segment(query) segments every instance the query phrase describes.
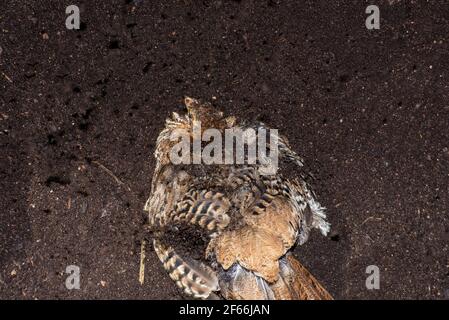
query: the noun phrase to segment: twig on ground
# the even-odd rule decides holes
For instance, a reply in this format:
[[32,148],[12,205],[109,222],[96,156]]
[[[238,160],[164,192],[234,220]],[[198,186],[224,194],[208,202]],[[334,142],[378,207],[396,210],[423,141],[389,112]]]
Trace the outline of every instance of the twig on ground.
[[370,220],[372,220],[381,221],[382,219],[383,218],[371,216],[367,218],[359,225],[362,226],[367,222]]
[[92,163],[94,163],[97,165],[109,175],[120,185],[124,185],[128,191],[132,191],[131,190],[128,186],[126,186],[124,182],[119,179],[114,173],[102,164],[100,162],[96,161],[92,161]]
[[7,75],[3,72],[0,73],[5,77],[5,79],[11,83],[13,83],[12,79]]
[[146,241],[144,240],[143,239],[141,243],[140,258],[140,262],[139,277],[139,281],[142,286],[144,282],[145,270],[145,251]]

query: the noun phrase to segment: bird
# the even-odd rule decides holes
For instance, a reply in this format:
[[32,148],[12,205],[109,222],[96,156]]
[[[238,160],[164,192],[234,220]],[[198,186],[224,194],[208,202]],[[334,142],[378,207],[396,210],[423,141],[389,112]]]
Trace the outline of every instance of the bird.
[[[183,113],[174,111],[166,120],[165,125],[157,139],[155,149],[155,168],[152,178],[150,195],[143,208],[148,213],[148,224],[153,236],[154,251],[170,277],[182,291],[186,297],[199,299],[254,300],[332,300],[333,298],[323,286],[293,255],[293,248],[305,244],[312,229],[317,229],[326,236],[330,228],[325,209],[318,201],[310,183],[310,175],[305,171],[303,159],[292,149],[286,137],[279,134],[275,135],[279,169],[274,173],[267,174],[263,172],[264,161],[237,163],[173,163],[173,150],[179,141],[173,138],[175,132],[183,132],[191,141],[211,128],[225,137],[226,130],[274,130],[261,121],[250,121],[232,116],[225,116],[222,110],[206,101],[185,96]],[[293,165],[298,171],[296,176],[286,175],[283,169]],[[198,122],[201,126],[200,132],[195,132],[195,126]]]

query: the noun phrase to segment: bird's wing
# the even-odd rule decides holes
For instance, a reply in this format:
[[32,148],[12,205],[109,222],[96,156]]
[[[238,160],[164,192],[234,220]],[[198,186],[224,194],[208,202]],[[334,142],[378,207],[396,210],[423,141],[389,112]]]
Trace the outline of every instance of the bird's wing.
[[313,199],[309,193],[305,184],[300,184],[299,181],[285,179],[280,175],[275,176],[262,176],[258,177],[262,190],[253,200],[252,204],[242,212],[244,224],[234,229],[226,230],[215,239],[212,244],[217,261],[224,269],[222,278],[229,280],[220,282],[223,296],[234,299],[325,299],[330,297],[313,276],[292,257],[290,257],[289,251],[298,240],[301,244],[307,239],[309,231],[319,221],[326,223],[323,217],[317,215],[310,203]]
[[[275,135],[277,143],[276,144],[278,148],[279,152],[279,157],[291,161],[300,167],[303,167],[304,163],[303,159],[291,148],[287,138],[285,136],[277,134],[276,131],[272,130],[269,126],[262,122],[251,122],[242,124],[242,129],[246,129],[250,128],[256,131],[256,132],[261,129],[265,130],[265,131],[270,133],[270,135]],[[271,148],[268,144],[266,148]]]
[[[229,200],[220,192],[202,189],[191,188],[180,200],[173,205],[173,211],[166,215],[166,221],[170,222],[171,227],[178,225],[190,225],[199,226],[210,234],[222,231],[228,225],[230,218],[226,213],[230,206]],[[213,292],[219,290],[218,279],[214,271],[204,263],[185,257],[181,257],[173,248],[168,245],[164,244],[162,239],[156,239],[154,242],[154,247],[157,254],[165,269],[171,278],[184,293],[194,298],[210,298],[215,296]]]
[[215,253],[217,260],[225,270],[231,267],[234,263],[238,263],[246,269],[251,271],[260,276],[270,283],[276,282],[279,272],[279,264],[278,260],[293,246],[296,241],[299,226],[298,217],[289,203],[284,199],[275,196],[265,209],[260,208],[265,204],[258,202],[246,211],[243,218],[246,224],[234,230],[226,230],[215,239]]
[[223,195],[225,194],[216,191],[191,189],[182,199],[182,200],[175,204],[171,219],[176,223],[188,223],[200,226],[206,230],[212,232],[218,230],[222,230],[227,226],[230,221],[230,217],[226,213],[231,205],[229,200]]

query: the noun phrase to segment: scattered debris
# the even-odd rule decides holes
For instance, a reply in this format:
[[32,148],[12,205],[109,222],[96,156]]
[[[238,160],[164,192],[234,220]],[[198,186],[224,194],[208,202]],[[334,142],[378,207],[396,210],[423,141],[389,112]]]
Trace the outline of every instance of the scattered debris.
[[88,205],[87,201],[83,201],[81,204],[80,211],[80,213],[84,215],[87,211],[88,209]]
[[146,241],[144,240],[143,239],[141,243],[140,260],[139,279],[140,284],[143,285],[144,281],[145,269],[145,253]]
[[106,209],[104,208],[103,207],[102,212],[100,218],[104,218],[104,217],[108,216],[108,213]]
[[95,163],[97,165],[109,175],[117,182],[117,184],[121,185],[125,185],[127,190],[130,191],[131,191],[129,187],[124,184],[113,172],[104,166],[104,165],[97,161],[92,161],[92,163]]
[[0,73],[5,77],[5,79],[11,83],[13,82],[11,78],[3,72]]
[[380,221],[383,219],[379,217],[377,217],[371,216],[367,218],[359,225],[362,226],[367,222],[371,220]]

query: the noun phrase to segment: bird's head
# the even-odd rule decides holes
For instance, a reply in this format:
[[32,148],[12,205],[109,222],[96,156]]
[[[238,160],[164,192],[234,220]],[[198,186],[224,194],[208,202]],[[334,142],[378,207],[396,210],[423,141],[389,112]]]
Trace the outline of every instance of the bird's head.
[[[177,145],[177,139],[173,139],[174,136],[178,137],[185,135],[192,137],[197,134],[200,134],[200,139],[204,131],[208,129],[216,129],[222,131],[235,126],[237,121],[234,116],[225,117],[222,111],[219,110],[210,104],[190,97],[185,97],[184,102],[187,112],[181,115],[176,112],[172,113],[171,117],[166,119],[165,128],[159,135],[157,142],[155,153],[157,159],[163,164],[169,163],[169,155],[174,145]],[[195,128],[199,128],[201,131],[195,133]]]
[[200,122],[203,129],[212,128],[219,129],[223,129],[230,128],[234,126],[236,122],[236,118],[232,116],[228,117],[224,117],[223,112],[214,107],[209,103],[203,102],[199,100],[189,97],[185,97],[184,102],[187,109],[187,115],[192,122]]

